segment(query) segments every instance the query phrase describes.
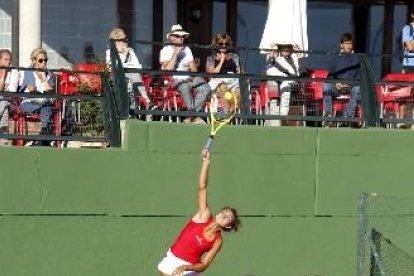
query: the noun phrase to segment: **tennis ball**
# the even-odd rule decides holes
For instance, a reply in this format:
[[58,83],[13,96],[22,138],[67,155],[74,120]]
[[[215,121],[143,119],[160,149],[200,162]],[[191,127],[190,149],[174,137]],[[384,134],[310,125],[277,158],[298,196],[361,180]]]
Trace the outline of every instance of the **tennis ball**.
[[231,92],[226,92],[224,96],[224,98],[227,102],[228,101],[232,100],[233,96]]

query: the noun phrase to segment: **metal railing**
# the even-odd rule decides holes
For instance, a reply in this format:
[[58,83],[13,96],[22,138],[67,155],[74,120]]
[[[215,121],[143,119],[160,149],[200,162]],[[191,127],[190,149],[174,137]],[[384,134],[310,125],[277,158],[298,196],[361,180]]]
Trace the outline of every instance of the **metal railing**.
[[[314,73],[324,68],[313,67],[311,62],[305,65],[300,77],[290,77],[268,76],[264,74],[250,74],[248,68],[243,68],[246,73],[236,74],[209,74],[201,72],[196,73],[147,69],[124,69],[117,54],[112,54],[111,59],[113,64],[118,65],[114,68],[115,84],[119,84],[116,90],[121,98],[123,114],[126,115],[129,98],[128,93],[128,81],[125,77],[125,72],[129,74],[134,73],[143,75],[145,89],[157,106],[158,110],[147,110],[147,106],[140,95],[135,92],[136,108],[131,114],[138,118],[145,120],[167,120],[173,122],[180,122],[186,117],[203,117],[207,122],[208,114],[208,101],[203,111],[197,112],[187,109],[180,94],[175,86],[172,76],[187,75],[191,77],[200,77],[208,80],[212,78],[238,78],[241,92],[240,109],[237,115],[237,122],[241,124],[283,125],[322,126],[342,126],[340,125],[363,127],[396,126],[402,124],[414,124],[413,115],[406,117],[398,116],[390,117],[389,106],[379,94],[382,85],[391,86],[396,83],[379,81],[374,79],[368,55],[358,54],[360,61],[360,79],[337,79],[321,77]],[[326,98],[327,94],[324,88],[326,83],[339,83],[350,85],[348,89],[342,89],[333,96],[333,115],[328,116],[326,110]],[[318,59],[326,64],[333,53],[308,51],[303,53],[308,57],[304,59]],[[292,82],[293,86],[290,92],[288,108],[283,108],[283,90],[281,86],[287,82]],[[347,112],[353,96],[351,87],[359,86],[360,94],[355,107],[354,114]],[[245,51],[258,56],[261,49],[241,47],[235,47],[230,49],[243,57]],[[400,83],[401,87],[407,87],[411,89],[410,98],[413,93],[414,79]],[[212,50],[211,46],[193,44],[188,46],[192,48],[200,48],[204,50]],[[409,99],[405,98],[393,99],[404,105],[411,105]],[[110,41],[112,53],[116,53],[114,41]],[[162,45],[156,42],[134,41],[136,42],[157,45]],[[129,93],[134,93],[130,88]]]
[[[41,145],[51,145],[57,147],[66,147],[72,142],[87,143],[96,142],[103,146],[112,146],[119,147],[121,139],[118,107],[115,103],[115,93],[110,82],[109,74],[104,70],[100,71],[64,70],[47,70],[53,74],[55,81],[54,90],[41,93],[37,91],[27,92],[3,91],[0,96],[5,107],[2,116],[7,124],[0,133],[1,142],[7,141],[12,144],[19,146],[31,145],[33,143]],[[32,68],[12,67],[5,69],[17,71],[20,79],[23,71],[36,71]],[[41,104],[34,110],[28,110],[24,107],[25,103],[34,101]]]

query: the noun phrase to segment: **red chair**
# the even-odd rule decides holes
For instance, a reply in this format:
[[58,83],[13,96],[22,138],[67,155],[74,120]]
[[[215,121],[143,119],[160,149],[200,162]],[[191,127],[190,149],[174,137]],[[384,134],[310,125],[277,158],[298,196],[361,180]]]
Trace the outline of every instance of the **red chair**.
[[[249,110],[251,114],[255,114],[258,115],[262,114],[262,108],[259,90],[258,86],[254,88],[252,88],[249,94],[250,105]],[[256,120],[256,125],[262,123],[259,123],[259,120]]]
[[57,90],[60,94],[65,95],[73,95],[79,92],[80,81],[78,76],[75,74],[71,72],[67,71],[62,71],[62,72],[59,77],[57,83]]
[[[324,110],[323,101],[323,81],[316,81],[314,82],[310,82],[306,84],[304,89],[305,91],[304,93],[309,94],[305,97],[309,99],[310,99],[307,109],[312,111],[317,114],[321,115],[323,110]],[[327,70],[323,69],[311,69],[307,71],[310,77],[310,78],[325,79],[327,78],[329,73]]]
[[[405,104],[414,102],[413,95],[413,86],[407,86],[395,85],[391,83],[381,85],[377,85],[376,90],[377,98],[380,104],[380,114],[381,118],[383,118],[391,113],[394,113],[396,119],[402,118],[401,107]],[[414,73],[391,73],[384,76],[383,81],[409,82],[414,82]]]
[[274,100],[278,101],[279,99],[279,88],[277,82],[273,81],[261,81],[259,84],[259,94],[261,106],[260,107],[261,112],[260,113],[264,114],[265,108],[269,106],[269,101]]
[[[21,136],[25,135],[29,135],[29,122],[41,122],[41,113],[26,113],[21,110],[19,106],[20,101],[16,101],[14,105],[13,112],[13,119],[15,124],[14,126],[15,130],[15,134]],[[59,137],[61,136],[61,101],[55,100],[52,104],[52,114],[51,118],[52,122],[52,132],[54,136]],[[24,139],[16,139],[14,142],[15,145],[20,146],[24,146],[25,144]],[[53,146],[60,147],[60,141],[56,141]]]
[[[153,78],[151,75],[147,74],[143,74],[142,77],[142,82],[150,100],[153,101],[152,98],[152,86]],[[135,98],[138,108],[139,109],[146,109],[147,107],[147,103],[144,97],[140,94]]]
[[174,79],[173,81],[173,76],[169,75],[163,75],[162,78],[162,83],[164,86],[166,90],[167,94],[166,93],[167,101],[167,110],[172,110],[177,111],[184,110],[188,109],[183,98],[180,93],[176,90]]
[[[320,114],[324,114],[325,108],[323,104],[323,87],[324,81],[318,81],[316,82],[309,82],[305,87],[306,92],[311,94],[313,101],[312,105],[315,106],[316,111]],[[332,111],[335,118],[339,114],[343,114],[345,110],[349,103],[350,97],[350,91],[345,91],[345,93],[337,97],[333,98],[332,105]],[[312,69],[307,71],[311,78],[327,79],[329,71],[324,69]],[[361,110],[359,106],[357,106],[356,114],[357,118],[361,116]]]
[[[160,110],[167,111],[177,111],[182,110],[186,108],[184,101],[179,92],[175,89],[172,76],[170,75],[155,75],[157,76],[143,75],[143,82],[149,97],[154,105],[156,105]],[[145,101],[142,96],[139,96],[139,104],[140,108],[145,108]],[[168,119],[171,123],[172,119],[173,121],[172,116],[168,116]],[[161,120],[164,120],[164,116],[161,116]],[[175,120],[179,121],[178,116]]]

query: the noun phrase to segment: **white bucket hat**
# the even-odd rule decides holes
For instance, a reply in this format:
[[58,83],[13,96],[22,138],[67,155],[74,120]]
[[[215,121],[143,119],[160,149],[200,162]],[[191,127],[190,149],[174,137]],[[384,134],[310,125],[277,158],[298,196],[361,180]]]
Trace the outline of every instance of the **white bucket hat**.
[[189,33],[183,30],[182,26],[180,24],[176,24],[171,27],[171,31],[167,33],[167,39],[169,39],[171,35],[178,35],[186,37],[190,36],[189,35]]

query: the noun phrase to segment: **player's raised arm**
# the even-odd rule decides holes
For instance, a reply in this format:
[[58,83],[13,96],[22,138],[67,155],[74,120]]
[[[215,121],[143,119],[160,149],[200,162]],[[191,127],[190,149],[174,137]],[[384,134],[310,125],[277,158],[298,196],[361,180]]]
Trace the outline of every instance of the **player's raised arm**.
[[202,157],[202,164],[200,173],[199,178],[197,196],[197,207],[198,209],[196,214],[193,218],[194,221],[199,222],[203,222],[207,220],[211,216],[211,212],[208,206],[207,199],[207,191],[208,179],[210,164],[210,151],[203,149],[201,153]]

